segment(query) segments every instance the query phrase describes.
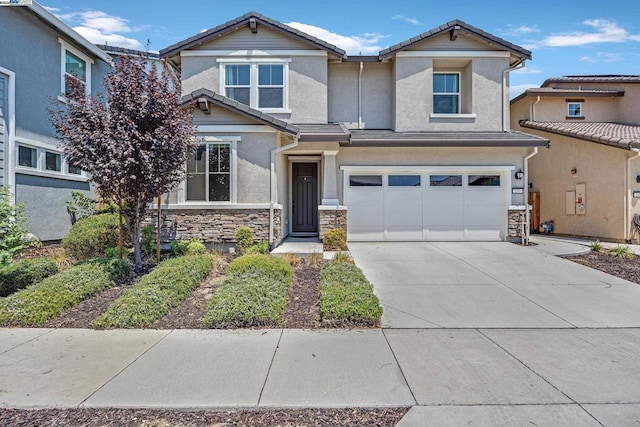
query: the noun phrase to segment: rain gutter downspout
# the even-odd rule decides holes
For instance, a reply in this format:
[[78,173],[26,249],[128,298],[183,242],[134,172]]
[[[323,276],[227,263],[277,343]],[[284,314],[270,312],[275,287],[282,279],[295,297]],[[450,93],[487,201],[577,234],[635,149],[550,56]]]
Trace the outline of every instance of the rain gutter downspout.
[[270,193],[269,223],[269,248],[272,249],[274,241],[274,206],[277,201],[277,192],[276,161],[276,155],[284,151],[297,147],[299,144],[299,136],[295,135],[293,143],[273,149],[270,152]]
[[535,108],[536,106],[541,100],[540,96],[537,96],[537,100],[533,103],[531,110],[531,121],[535,121]]
[[362,78],[363,70],[364,64],[363,66],[363,61],[360,61],[359,64],[358,88],[358,128],[360,131],[363,127],[362,118]]
[[534,147],[533,151],[528,155],[524,159],[524,194],[525,216],[525,229],[524,244],[527,245],[529,244],[530,230],[530,219],[529,194],[529,175],[528,177],[529,170],[528,161],[533,157],[538,154],[538,147]]
[[507,105],[509,102],[508,97],[506,93],[507,81],[507,74],[513,71],[524,67],[524,62],[526,58],[522,58],[512,67],[506,69],[502,71],[502,98],[503,96],[502,105],[502,127],[504,132],[508,132],[510,129],[510,125],[508,125],[508,121],[507,114],[508,110]]
[[625,200],[624,231],[625,239],[629,242],[631,241],[632,233],[630,224],[632,219],[630,213],[631,215],[631,203],[632,199],[631,194],[631,178],[630,174],[631,166],[631,161],[640,157],[640,150],[635,148],[631,148],[635,155],[631,157],[627,157],[626,166],[626,177],[625,182],[626,186],[625,193]]

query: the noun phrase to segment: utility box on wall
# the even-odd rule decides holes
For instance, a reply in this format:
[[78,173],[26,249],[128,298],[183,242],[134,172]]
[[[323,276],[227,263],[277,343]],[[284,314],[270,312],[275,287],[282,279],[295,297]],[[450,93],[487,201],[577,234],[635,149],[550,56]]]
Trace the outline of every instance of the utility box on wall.
[[575,198],[575,213],[578,215],[586,215],[586,183],[581,183],[576,185]]

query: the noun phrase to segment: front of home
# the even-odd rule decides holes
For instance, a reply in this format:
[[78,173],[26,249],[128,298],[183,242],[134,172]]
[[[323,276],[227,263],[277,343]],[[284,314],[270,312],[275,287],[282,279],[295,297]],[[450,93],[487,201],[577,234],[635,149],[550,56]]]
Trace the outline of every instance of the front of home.
[[109,70],[111,61],[108,55],[80,35],[43,7],[34,2],[30,4],[0,7],[0,26],[2,32],[0,46],[0,184],[11,189],[17,203],[23,203],[28,217],[27,228],[41,240],[58,240],[68,233],[71,223],[65,202],[71,199],[72,191],[80,191],[87,195],[92,195],[88,175],[80,169],[67,164],[54,129],[50,122],[47,108],[61,106],[66,102],[67,79],[74,78],[81,81],[87,93],[94,95],[101,91],[103,77]]
[[529,181],[539,207],[540,220],[544,222],[553,221],[555,233],[618,241],[637,241],[640,219],[633,220],[640,212],[640,118],[637,113],[640,97],[640,76],[603,75],[599,76],[570,76],[547,79],[540,88],[529,89],[511,101],[511,119],[513,128],[552,140],[552,148],[531,159]]
[[509,131],[508,72],[531,57],[530,52],[460,21],[453,21],[372,56],[349,56],[337,47],[257,13],[250,13],[161,50],[181,73],[184,107],[194,107],[194,120],[202,143],[187,167],[188,177],[178,190],[163,198],[164,235],[168,238],[197,237],[209,243],[230,242],[237,226],[250,225],[258,238],[276,245],[287,235],[321,236],[330,228],[345,228],[350,241],[503,240],[519,237],[527,189],[524,184],[528,157],[549,144],[547,139]]

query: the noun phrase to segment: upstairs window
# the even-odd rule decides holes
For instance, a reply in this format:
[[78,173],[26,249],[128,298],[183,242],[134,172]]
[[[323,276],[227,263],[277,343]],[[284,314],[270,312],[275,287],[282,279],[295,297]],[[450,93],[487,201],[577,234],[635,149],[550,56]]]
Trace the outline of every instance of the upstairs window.
[[436,114],[460,114],[460,73],[433,73],[433,112]]
[[228,63],[223,66],[222,92],[229,98],[256,109],[266,110],[283,111],[287,109],[287,83],[288,63],[254,62]]
[[69,95],[71,87],[69,82],[73,79],[80,82],[84,89],[85,94],[89,95],[91,92],[91,68],[92,60],[70,45],[61,39],[59,39],[61,46],[61,100],[65,100],[65,97]]
[[570,117],[583,117],[582,112],[582,104],[578,102],[571,102],[567,104],[568,107],[567,112],[567,116]]

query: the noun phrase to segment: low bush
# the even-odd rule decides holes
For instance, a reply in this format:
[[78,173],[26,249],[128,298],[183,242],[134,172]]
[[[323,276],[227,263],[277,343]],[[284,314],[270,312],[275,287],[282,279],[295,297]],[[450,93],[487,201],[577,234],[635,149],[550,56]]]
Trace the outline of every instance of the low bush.
[[0,269],[0,297],[5,297],[17,291],[26,287],[37,283],[46,278],[58,272],[58,268],[57,264],[53,259],[47,258],[33,258],[29,259],[24,259],[13,263],[4,268]]
[[99,292],[107,289],[113,286],[112,273],[105,271],[105,266],[112,265],[99,262],[87,262],[69,268],[55,275],[49,277],[34,285],[28,287],[0,300],[0,324],[12,326],[33,326],[41,324]]
[[634,257],[634,255],[631,251],[628,246],[620,245],[617,246],[608,250],[609,254],[617,258],[628,259],[630,259]]
[[206,246],[196,238],[192,238],[189,242],[187,246],[187,255],[200,255],[205,253],[206,251]]
[[96,257],[103,257],[108,248],[118,246],[119,238],[119,226],[117,214],[101,214],[99,215],[93,215],[79,220],[72,226],[69,234],[63,238],[62,243],[66,253],[78,260],[84,260]]
[[235,234],[235,238],[237,247],[239,248],[241,253],[245,253],[254,243],[254,235],[252,229],[246,226],[241,226],[236,229]]
[[323,240],[323,244],[325,249],[331,251],[340,251],[346,249],[346,231],[342,228],[335,228],[327,231],[324,235]]
[[141,236],[140,245],[142,252],[148,255],[153,254],[155,247],[155,243],[156,231],[154,227],[148,225],[141,228]]
[[149,327],[157,320],[168,314],[171,309],[177,306],[195,290],[211,269],[214,262],[214,257],[210,255],[196,255],[194,256],[185,256],[169,259],[158,264],[153,271],[144,277],[110,305],[104,314],[97,318],[94,322],[96,326],[104,328],[126,328]]
[[603,251],[603,246],[600,242],[596,240],[596,241],[591,243],[590,246],[591,251],[598,252],[598,253]]
[[268,254],[269,252],[269,244],[266,242],[261,242],[247,248],[243,253],[246,254]]
[[171,250],[174,256],[183,256],[187,254],[188,248],[190,241],[186,240],[172,240],[170,246],[171,246]]
[[343,262],[329,262],[322,267],[319,284],[320,292],[320,309],[323,320],[345,320],[373,325],[378,322],[382,314],[382,309],[371,285],[359,268],[352,264]]
[[290,265],[284,260],[266,255],[258,254],[239,257],[229,265],[225,282],[220,286],[208,304],[208,311],[204,321],[206,325],[213,327],[241,326],[246,327],[279,325],[285,312],[292,281],[293,271]]

